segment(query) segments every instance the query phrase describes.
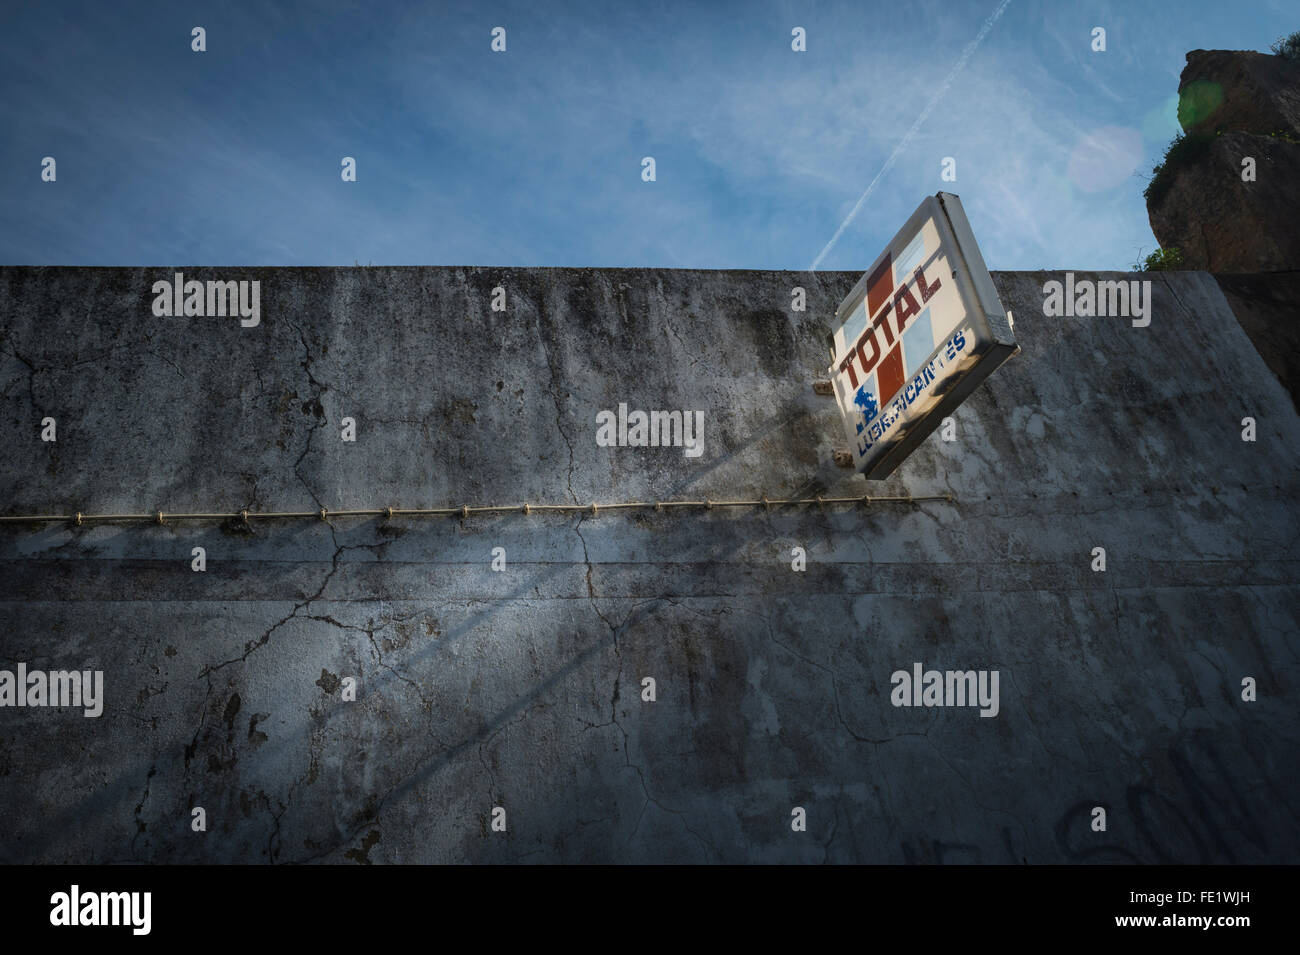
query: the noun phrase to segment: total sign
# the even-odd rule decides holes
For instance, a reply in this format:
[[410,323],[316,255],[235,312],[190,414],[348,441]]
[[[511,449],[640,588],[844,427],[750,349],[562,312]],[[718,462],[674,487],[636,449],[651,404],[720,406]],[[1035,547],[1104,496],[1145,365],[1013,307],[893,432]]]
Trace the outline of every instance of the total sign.
[[870,480],[887,478],[923,439],[1005,360],[1019,351],[1013,336],[1011,315],[1004,310],[957,195],[941,192],[925,199],[837,310],[830,371],[856,466]]

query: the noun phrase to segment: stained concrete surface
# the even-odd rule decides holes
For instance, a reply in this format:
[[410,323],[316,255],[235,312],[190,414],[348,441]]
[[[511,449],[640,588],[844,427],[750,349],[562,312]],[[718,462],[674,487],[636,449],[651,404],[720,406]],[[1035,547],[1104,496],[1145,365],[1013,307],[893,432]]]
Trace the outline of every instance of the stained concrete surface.
[[[1153,320],[1042,317],[1042,283],[1061,273],[994,273],[1024,349],[958,410],[955,442],[933,435],[875,494],[953,494],[953,501],[847,507],[254,522],[0,526],[0,667],[103,669],[108,703],[99,720],[65,709],[0,709],[0,862],[311,862],[1300,862],[1297,660],[1300,418],[1207,273],[1155,275]],[[276,510],[863,494],[867,483],[831,463],[843,440],[835,404],[808,387],[825,370],[828,321],[857,273],[456,268],[192,269],[185,277],[261,280],[262,325],[246,330],[231,318],[154,318],[150,285],[175,269],[0,268],[0,513]],[[920,661],[927,668],[1000,670],[1000,713],[890,706],[890,674]],[[597,447],[595,414],[618,407],[705,411],[705,451]],[[38,440],[42,417],[58,419],[57,443]],[[807,313],[789,311],[794,285],[808,288]],[[1092,806],[1108,809],[1107,832],[1090,830]],[[339,440],[342,417],[357,419],[357,442]],[[190,831],[194,806],[207,810],[208,832]],[[345,676],[358,679],[357,702],[339,699]],[[192,547],[207,549],[207,572],[191,571]],[[1241,701],[1242,677],[1258,681],[1258,701]],[[1245,415],[1257,419],[1258,441],[1240,440]],[[641,701],[642,678],[656,679],[658,701]],[[793,547],[807,549],[807,571],[791,571]],[[807,832],[791,831],[794,806],[807,810]],[[495,286],[507,288],[506,312],[489,308]],[[1107,571],[1090,570],[1096,546],[1106,548]],[[506,809],[507,832],[490,829],[496,806]],[[506,548],[506,570],[490,570],[494,547]]]

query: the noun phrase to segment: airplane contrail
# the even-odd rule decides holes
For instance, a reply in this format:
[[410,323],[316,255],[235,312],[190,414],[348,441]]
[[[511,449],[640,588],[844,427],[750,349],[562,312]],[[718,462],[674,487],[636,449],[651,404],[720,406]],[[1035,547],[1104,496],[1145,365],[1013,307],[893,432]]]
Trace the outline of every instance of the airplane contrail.
[[809,271],[815,271],[856,216],[879,182],[892,166],[902,151],[909,143],[941,97],[946,91],[959,71],[964,67],[975,50],[1012,0],[1003,0],[986,20],[976,36],[967,46],[961,56],[932,96],[929,102],[886,161],[835,233],[810,266]]

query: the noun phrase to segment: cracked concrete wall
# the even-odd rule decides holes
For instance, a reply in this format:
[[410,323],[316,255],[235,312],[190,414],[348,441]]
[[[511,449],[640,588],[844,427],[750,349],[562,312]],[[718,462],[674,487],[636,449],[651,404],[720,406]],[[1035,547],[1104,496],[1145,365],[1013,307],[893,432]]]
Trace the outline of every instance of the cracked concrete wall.
[[[625,512],[201,524],[0,526],[0,667],[103,669],[108,703],[98,720],[67,709],[0,709],[0,858],[7,862],[1020,861],[1299,862],[1297,700],[1297,413],[1206,273],[1155,275],[1153,320],[1043,318],[1041,284],[1060,273],[995,273],[1024,349],[957,412],[957,441],[932,436],[876,494],[953,494],[954,501],[761,511]],[[843,437],[834,404],[808,387],[825,369],[828,322],[856,273],[449,268],[183,269],[188,279],[260,279],[263,322],[251,330],[228,318],[153,318],[150,285],[174,269],[0,268],[1,512],[227,511],[865,493],[866,482],[830,463]],[[1000,713],[890,706],[890,674],[920,661],[928,668],[1000,670]],[[597,447],[595,413],[618,407],[703,410],[705,451]],[[809,289],[807,313],[788,311],[794,285]],[[39,441],[42,417],[58,419],[58,442]],[[1242,416],[1257,418],[1258,442],[1240,441]],[[357,442],[339,440],[341,417],[357,419]],[[1107,832],[1088,828],[1096,805],[1109,809]],[[193,806],[207,810],[208,832],[190,831]],[[207,549],[207,572],[191,571],[192,546]],[[345,676],[358,679],[357,702],[339,699]],[[791,571],[792,547],[807,548],[807,571]],[[1106,547],[1108,571],[1090,570],[1093,547]],[[807,832],[791,831],[792,807],[806,808]],[[1258,680],[1258,701],[1240,699],[1244,676]],[[490,830],[494,806],[507,809],[507,832]],[[505,313],[489,308],[494,286],[508,290]],[[640,699],[645,676],[657,680],[657,702]],[[506,548],[507,569],[491,571],[492,548]]]

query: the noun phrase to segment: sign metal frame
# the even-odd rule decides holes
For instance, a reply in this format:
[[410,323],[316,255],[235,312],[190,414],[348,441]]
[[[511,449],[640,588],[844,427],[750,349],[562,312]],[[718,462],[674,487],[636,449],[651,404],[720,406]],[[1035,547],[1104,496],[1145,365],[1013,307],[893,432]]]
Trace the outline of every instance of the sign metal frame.
[[[889,477],[903,460],[996,369],[1021,350],[1015,341],[1010,314],[1003,307],[958,196],[941,192],[924,200],[839,306],[830,340],[833,363],[829,370],[856,468],[870,481]],[[888,396],[879,396],[875,419],[882,423],[888,415],[891,424],[873,441],[864,428],[864,412],[854,404],[858,389],[854,375],[846,373],[846,362],[855,362],[866,331],[856,342],[845,341],[845,328],[861,307],[881,269],[899,260],[899,254],[912,249],[932,222],[939,245],[931,252],[922,241],[922,259],[915,274],[927,304],[934,289],[945,296],[934,303],[964,345],[956,350],[947,331],[940,337],[926,361],[910,363],[929,372],[913,381],[904,376],[903,386]],[[892,320],[886,314],[913,280],[912,274],[901,275],[875,316],[865,315],[866,330]],[[885,362],[878,351],[876,363],[863,374],[868,375]],[[901,363],[903,329],[898,330],[900,358]],[[952,313],[958,307],[965,313],[954,319]],[[895,348],[891,331],[889,345]]]

